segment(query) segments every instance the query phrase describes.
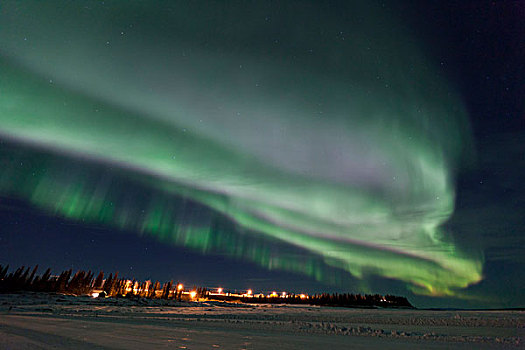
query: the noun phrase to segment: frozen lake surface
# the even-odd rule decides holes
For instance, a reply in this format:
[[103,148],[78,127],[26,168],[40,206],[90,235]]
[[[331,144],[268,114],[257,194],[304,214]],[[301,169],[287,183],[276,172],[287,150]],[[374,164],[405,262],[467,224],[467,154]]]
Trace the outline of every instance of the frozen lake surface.
[[162,348],[185,349],[367,349],[373,348],[388,349],[494,349],[508,349],[525,348],[525,311],[450,311],[334,308],[330,307],[231,304],[216,302],[182,302],[159,300],[95,299],[87,297],[25,293],[0,295],[0,349],[151,349]]

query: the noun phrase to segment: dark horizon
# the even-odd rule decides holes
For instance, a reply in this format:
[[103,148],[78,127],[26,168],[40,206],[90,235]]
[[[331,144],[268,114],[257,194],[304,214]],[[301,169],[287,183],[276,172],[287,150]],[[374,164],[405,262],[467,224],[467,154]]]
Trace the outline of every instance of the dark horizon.
[[[85,269],[74,270],[71,267],[69,276],[72,277],[81,272],[89,277],[91,272],[90,292],[76,292],[68,290],[60,291],[56,290],[35,290],[31,286],[11,288],[7,288],[0,283],[0,293],[4,294],[29,292],[38,293],[53,293],[78,296],[91,296],[91,291],[105,289],[101,287],[113,278],[127,281],[136,282],[140,286],[145,282],[149,282],[150,288],[158,283],[157,291],[163,291],[167,284],[172,291],[183,291],[187,293],[198,290],[202,290],[213,294],[209,296],[199,296],[200,299],[241,302],[250,303],[250,299],[236,297],[240,294],[257,298],[263,295],[267,298],[274,294],[281,299],[281,294],[302,299],[321,295],[334,296],[339,294],[352,295],[362,295],[348,291],[339,291],[333,292],[319,291],[309,294],[302,291],[286,290],[282,288],[276,288],[264,290],[242,289],[233,289],[221,284],[217,286],[198,285],[194,283],[177,280],[165,281],[159,281],[149,278],[143,280],[132,277],[120,275],[119,271],[106,272],[102,271],[97,272]],[[9,264],[4,266],[0,265],[0,276],[11,278],[20,270],[22,275],[29,277],[28,283],[42,277],[42,271],[51,271],[51,277],[58,278],[69,271],[65,269],[59,273],[49,268],[41,268],[38,264],[34,266],[10,266]],[[493,308],[471,308],[449,307],[435,307],[419,308],[411,304],[409,300],[399,295],[385,294],[387,296],[405,299],[410,308],[433,311],[452,311],[456,310],[467,311],[524,311],[525,307]],[[371,305],[371,307],[388,308],[393,306]],[[97,288],[97,282],[102,275],[102,285]],[[130,298],[125,295],[112,295],[111,297]],[[286,300],[272,303],[287,304]],[[234,298],[230,300],[227,296],[234,293]],[[197,299],[193,300],[185,298],[185,301],[203,301]],[[348,305],[342,307],[361,307],[357,305]],[[217,299],[217,293],[226,297]],[[170,296],[169,299],[177,299],[177,296]],[[362,294],[364,298],[373,294]],[[138,294],[131,297],[144,297]],[[288,304],[298,304],[292,301]],[[157,296],[157,298],[164,299],[164,297]],[[339,306],[326,304],[325,306]],[[152,296],[144,296],[148,299]],[[302,304],[309,304],[307,301]],[[0,282],[4,279],[0,278]]]

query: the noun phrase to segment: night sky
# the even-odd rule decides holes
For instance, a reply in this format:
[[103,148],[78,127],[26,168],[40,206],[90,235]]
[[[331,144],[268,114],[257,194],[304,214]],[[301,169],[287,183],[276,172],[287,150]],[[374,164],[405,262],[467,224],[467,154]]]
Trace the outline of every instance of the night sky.
[[400,294],[422,307],[524,307],[525,280],[525,1],[101,1],[1,1],[0,13],[0,264],[49,266],[57,272],[67,268],[118,271],[122,277],[179,281],[189,284],[237,289]]

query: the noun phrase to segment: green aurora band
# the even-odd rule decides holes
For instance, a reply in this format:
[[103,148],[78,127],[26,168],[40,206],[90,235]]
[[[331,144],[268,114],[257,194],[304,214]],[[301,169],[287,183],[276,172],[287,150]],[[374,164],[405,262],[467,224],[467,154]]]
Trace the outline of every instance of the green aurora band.
[[[279,7],[279,14],[268,19],[266,5],[229,6],[218,1],[200,5],[160,4],[155,9],[141,2],[88,3],[85,7],[75,3],[5,1],[0,11],[0,135],[14,143],[29,144],[40,151],[21,150],[18,155],[0,153],[5,168],[0,178],[0,193],[21,198],[57,215],[156,236],[162,240],[206,252],[225,252],[269,267],[303,273],[324,282],[334,282],[324,265],[365,280],[370,274],[403,281],[416,293],[431,295],[459,295],[459,290],[481,280],[482,257],[465,254],[441,228],[454,211],[453,172],[470,146],[465,112],[459,99],[414,44],[404,29],[375,8],[348,2],[350,18],[337,17],[322,5],[314,13],[295,10],[314,7],[315,3],[291,3]],[[177,198],[187,198],[235,223],[218,229],[207,219],[186,221],[181,216]],[[111,178],[126,178],[154,194],[146,203],[136,204],[137,198]],[[272,254],[267,242],[280,242],[309,253],[305,258]],[[21,158],[47,153],[30,172],[20,170]],[[89,164],[102,162],[118,169],[105,175],[87,169]],[[79,159],[65,164],[60,154]]]

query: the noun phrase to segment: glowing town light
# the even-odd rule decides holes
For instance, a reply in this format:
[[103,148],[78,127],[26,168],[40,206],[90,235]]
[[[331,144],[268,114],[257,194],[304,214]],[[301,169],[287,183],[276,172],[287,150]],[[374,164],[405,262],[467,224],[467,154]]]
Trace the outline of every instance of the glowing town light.
[[190,294],[191,299],[194,299],[196,296],[197,292],[195,291],[191,291]]
[[282,296],[283,298],[286,297],[287,293],[286,295],[286,292],[282,292]]
[[274,290],[270,295],[270,297],[277,297],[278,295]]
[[250,288],[247,292],[248,295],[252,295],[252,291]]
[[95,298],[99,297],[99,293],[97,292],[93,292],[92,295],[93,298]]
[[177,290],[181,291],[183,289],[183,285],[182,284],[178,284],[177,289]]
[[132,282],[131,280],[127,280],[125,285],[125,289],[126,293],[128,293],[132,291]]
[[306,295],[304,294],[300,294],[300,298],[302,299],[306,299]]
[[222,294],[223,290],[223,288],[218,288],[218,293],[221,294]]

